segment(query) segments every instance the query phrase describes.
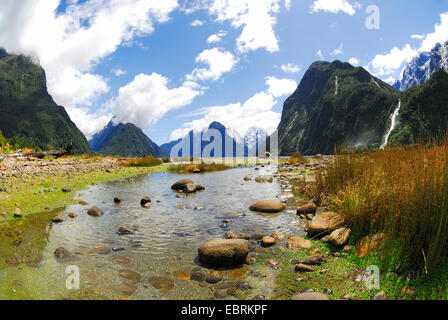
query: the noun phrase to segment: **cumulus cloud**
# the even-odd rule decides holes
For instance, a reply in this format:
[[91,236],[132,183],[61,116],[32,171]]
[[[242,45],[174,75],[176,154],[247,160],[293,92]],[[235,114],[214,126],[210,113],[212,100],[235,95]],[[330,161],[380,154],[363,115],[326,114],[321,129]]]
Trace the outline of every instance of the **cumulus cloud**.
[[441,19],[440,23],[435,25],[434,30],[434,32],[425,35],[421,45],[419,49],[419,51],[429,51],[438,43],[443,43],[448,40],[448,12],[447,12],[440,15],[440,19]]
[[301,71],[302,69],[302,67],[295,64],[294,64],[288,63],[290,64],[285,64],[281,65],[282,72],[283,71],[289,73],[297,73]]
[[257,93],[243,103],[236,103],[223,106],[216,106],[205,108],[201,113],[204,117],[184,124],[184,127],[173,131],[171,135],[171,140],[176,140],[183,137],[191,130],[198,132],[205,130],[214,121],[221,122],[237,140],[241,141],[246,138],[252,139],[255,132],[263,132],[270,134],[276,130],[280,121],[280,113],[275,112],[271,109],[279,102],[275,99],[290,94],[296,89],[297,85],[295,81],[287,79],[278,79],[274,77],[266,77],[265,81],[268,88],[264,91]]
[[376,55],[372,61],[365,67],[370,71],[390,83],[392,78],[397,79],[406,63],[410,62],[413,58],[415,58],[420,52],[429,51],[438,43],[443,43],[448,40],[448,12],[440,14],[440,23],[435,24],[433,32],[427,34],[417,35],[411,35],[411,38],[421,40],[422,40],[419,48],[414,48],[409,44],[404,45],[402,48],[396,47],[392,48],[388,53]]
[[351,59],[350,57],[349,63],[354,66],[359,66],[359,60],[356,58],[352,57]]
[[216,81],[221,78],[223,74],[231,71],[237,63],[237,60],[232,53],[216,48],[212,48],[214,49],[205,50],[198,55],[195,59],[196,63],[201,63],[207,65],[207,68],[198,68],[194,69],[190,75],[187,75],[187,80],[192,81],[198,81],[196,80],[206,81],[207,80]]
[[[283,0],[207,0],[209,13],[215,16],[218,22],[230,21],[231,25],[236,29],[242,28],[242,32],[237,39],[237,47],[238,51],[243,53],[263,48],[272,53],[279,50],[278,41],[274,28],[277,22],[276,17],[280,10],[280,4]],[[290,4],[288,0],[283,3],[288,8]]]
[[201,26],[205,24],[205,22],[201,20],[194,20],[190,25],[194,27]]
[[297,83],[295,80],[287,79],[279,79],[275,77],[271,76],[265,78],[267,86],[269,87],[267,91],[269,93],[275,98],[290,94],[295,91],[297,87]]
[[227,32],[223,30],[222,30],[215,34],[211,35],[207,40],[207,44],[208,42],[209,44],[221,42],[223,37],[225,37],[227,34]]
[[373,72],[381,76],[387,76],[393,73],[402,68],[403,64],[410,61],[417,55],[418,51],[414,49],[407,43],[403,48],[394,47],[389,53],[376,55],[370,64],[373,69]]
[[126,75],[127,73],[128,72],[121,69],[114,69],[110,71],[116,76],[119,77],[123,75]]
[[125,123],[130,122],[142,128],[147,129],[153,124],[160,120],[167,112],[177,109],[190,104],[195,98],[203,93],[202,89],[196,83],[187,81],[183,83],[180,87],[174,88],[169,87],[169,80],[165,77],[155,72],[150,75],[142,74],[137,75],[134,80],[125,86],[119,89],[118,97],[109,102],[108,106],[117,119],[117,120]]
[[81,112],[76,114],[75,105],[91,105],[96,98],[109,90],[106,79],[99,75],[92,73],[93,67],[104,58],[111,54],[122,44],[130,41],[135,37],[149,34],[153,32],[155,24],[169,21],[169,15],[178,5],[176,0],[153,1],[141,0],[90,0],[80,3],[73,1],[66,12],[57,14],[61,0],[24,0],[20,1],[8,0],[0,2],[0,29],[8,31],[0,33],[0,46],[12,53],[19,53],[35,57],[46,71],[48,89],[56,102],[67,107],[71,116],[78,119],[75,123],[81,127],[90,120],[80,118]]
[[310,7],[312,13],[316,13],[321,11],[335,13],[344,12],[350,15],[353,15],[357,12],[355,11],[361,7],[360,3],[355,2],[351,2],[347,0],[315,0]]

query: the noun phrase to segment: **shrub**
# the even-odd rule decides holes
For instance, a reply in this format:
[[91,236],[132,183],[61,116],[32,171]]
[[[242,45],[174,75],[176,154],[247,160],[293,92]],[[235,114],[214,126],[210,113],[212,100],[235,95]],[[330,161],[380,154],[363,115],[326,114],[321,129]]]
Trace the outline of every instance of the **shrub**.
[[303,164],[308,162],[306,158],[299,152],[295,152],[288,160],[289,163],[294,165],[299,164]]
[[169,172],[178,173],[193,173],[194,170],[199,169],[201,173],[202,172],[206,172],[221,171],[225,170],[228,168],[223,164],[217,164],[213,162],[213,163],[208,164],[202,161],[201,162],[200,164],[187,164],[171,165],[167,168]]

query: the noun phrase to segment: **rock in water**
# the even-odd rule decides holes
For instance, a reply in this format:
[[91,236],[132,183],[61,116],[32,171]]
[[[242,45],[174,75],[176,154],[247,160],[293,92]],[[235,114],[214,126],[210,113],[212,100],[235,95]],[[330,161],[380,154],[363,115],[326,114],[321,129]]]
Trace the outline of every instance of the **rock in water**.
[[196,184],[192,183],[186,183],[183,187],[183,192],[186,193],[193,193],[197,191],[197,187]]
[[89,215],[93,217],[99,217],[103,215],[103,211],[101,209],[96,206],[93,207],[88,210],[88,215]]
[[146,207],[149,205],[149,206],[151,205],[151,201],[150,197],[146,197],[142,198],[140,202],[141,206]]
[[219,266],[226,266],[239,265],[244,264],[246,258],[249,252],[249,242],[245,240],[239,239],[215,239],[205,243],[199,247],[198,252],[200,262],[206,265]]
[[129,228],[127,227],[120,227],[118,233],[122,235],[127,235],[135,233]]
[[200,184],[197,184],[196,187],[197,192],[198,191],[202,191],[205,190],[205,186]]
[[160,291],[160,292],[165,293],[169,291],[174,288],[174,281],[166,277],[162,276],[163,277],[153,277],[149,279],[149,283],[154,287]]
[[341,226],[344,222],[343,217],[333,212],[326,212],[319,215],[315,216],[309,224],[308,223],[307,230],[308,234],[312,236],[320,234],[324,234],[333,230]]
[[340,228],[335,230],[329,235],[328,240],[328,242],[330,242],[338,246],[342,246],[348,241],[351,230],[348,228]]
[[268,200],[264,200],[253,204],[250,206],[250,210],[258,212],[269,213],[277,213],[282,211],[285,209],[285,205],[282,203],[278,201]]
[[309,301],[314,300],[330,300],[330,298],[324,294],[316,292],[306,292],[295,295],[290,299],[292,300],[305,300]]
[[288,249],[293,251],[302,250],[308,249],[312,247],[312,245],[311,241],[305,239],[298,236],[294,236],[290,238],[289,238],[286,244],[286,246]]
[[194,184],[194,182],[192,180],[188,179],[183,179],[178,181],[172,185],[171,189],[174,190],[180,191],[183,190],[185,185],[191,183],[189,184]]
[[64,221],[64,219],[60,216],[56,216],[52,218],[51,221],[51,222],[56,223],[60,223]]
[[122,201],[122,199],[118,197],[115,197],[114,200],[115,205],[116,204],[120,204]]

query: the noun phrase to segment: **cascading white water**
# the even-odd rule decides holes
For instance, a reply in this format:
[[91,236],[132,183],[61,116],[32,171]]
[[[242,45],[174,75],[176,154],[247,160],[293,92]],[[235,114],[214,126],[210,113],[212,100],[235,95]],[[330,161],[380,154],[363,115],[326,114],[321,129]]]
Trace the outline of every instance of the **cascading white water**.
[[401,98],[398,103],[397,107],[394,112],[392,116],[391,123],[391,125],[387,133],[384,138],[384,142],[380,147],[380,149],[385,149],[388,143],[389,137],[392,132],[395,128],[399,113],[401,106]]

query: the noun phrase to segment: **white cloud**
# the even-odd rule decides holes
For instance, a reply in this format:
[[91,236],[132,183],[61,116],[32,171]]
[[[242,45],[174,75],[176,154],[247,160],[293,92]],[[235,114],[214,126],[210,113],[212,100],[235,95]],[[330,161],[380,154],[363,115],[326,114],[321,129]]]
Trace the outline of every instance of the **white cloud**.
[[404,64],[410,62],[418,53],[418,51],[414,49],[408,44],[407,44],[401,49],[395,46],[389,53],[376,55],[374,59],[369,63],[369,69],[380,77],[388,77],[395,74],[395,75],[402,69]]
[[93,67],[124,43],[129,42],[135,37],[149,34],[153,32],[155,24],[169,21],[169,15],[178,5],[176,0],[153,1],[141,0],[91,0],[81,3],[71,1],[76,6],[69,6],[65,13],[56,13],[61,0],[25,0],[19,1],[9,0],[0,2],[0,29],[9,31],[0,33],[0,46],[12,53],[19,53],[31,56],[39,60],[46,72],[48,89],[56,102],[68,108],[70,115],[79,119],[74,122],[80,127],[89,122],[90,118],[80,119],[82,112],[76,113],[75,105],[91,105],[97,97],[109,90],[106,80],[101,76],[92,73]]
[[133,81],[120,89],[118,97],[109,102],[108,106],[117,119],[122,122],[130,122],[144,129],[149,129],[151,125],[157,122],[168,112],[182,107],[191,104],[194,99],[203,93],[202,89],[196,83],[187,81],[177,88],[168,88],[168,78],[156,73],[150,75],[138,74]]
[[[276,15],[279,13],[281,0],[212,0],[208,2],[209,4],[209,13],[217,17],[216,20],[219,22],[230,21],[232,26],[236,29],[242,28],[242,32],[237,39],[237,49],[241,52],[245,52],[254,51],[258,49],[263,48],[272,53],[279,50],[278,41],[274,28],[277,22]],[[289,3],[287,0],[285,4],[287,8]]]
[[223,37],[225,37],[227,34],[227,32],[223,30],[222,30],[215,34],[211,35],[207,40],[207,44],[208,42],[209,44],[221,42]]
[[350,64],[356,67],[357,66],[359,66],[359,60],[356,58],[352,57],[349,61]]
[[335,48],[330,54],[333,56],[335,56],[343,54],[343,43],[342,43],[338,46],[340,47]]
[[424,39],[425,36],[423,35],[418,34],[415,34],[411,35],[411,37],[412,39],[416,39],[420,40]]
[[322,51],[320,49],[316,52],[318,53],[316,53],[320,60],[324,60],[324,57]]
[[419,50],[420,51],[428,51],[432,50],[437,43],[443,43],[448,40],[448,12],[440,15],[441,21],[440,23],[435,25],[434,29],[434,33],[426,34]]
[[266,77],[265,81],[268,88],[267,90],[257,93],[243,103],[236,103],[223,106],[217,106],[206,108],[200,113],[205,115],[201,118],[184,124],[184,127],[173,131],[170,138],[172,140],[176,140],[183,137],[191,130],[198,132],[205,130],[213,121],[217,121],[223,124],[237,140],[241,141],[245,138],[249,138],[249,140],[253,140],[255,132],[261,131],[270,134],[275,131],[280,121],[281,114],[271,110],[279,102],[275,99],[281,96],[288,95],[295,91],[297,85],[295,81],[287,79],[278,79],[274,77]]
[[288,95],[292,93],[296,90],[297,86],[297,82],[295,80],[287,79],[279,79],[275,77],[271,76],[265,78],[267,86],[269,87],[267,91],[268,92],[275,98],[282,97],[280,96]]
[[399,47],[395,47],[387,53],[376,55],[366,68],[371,72],[388,82],[393,78],[397,80],[406,63],[408,63],[421,52],[432,50],[437,43],[443,43],[448,40],[448,12],[440,15],[440,22],[434,26],[434,32],[420,35],[417,34],[411,35],[411,38],[422,40],[421,44],[419,48],[414,48],[409,44],[404,45],[401,49]]
[[194,27],[201,26],[202,26],[206,23],[204,21],[200,20],[194,20],[190,25]]
[[350,15],[353,15],[357,12],[355,11],[361,7],[360,3],[355,2],[351,3],[350,1],[346,0],[316,0],[310,7],[312,13],[316,13],[322,11],[334,13],[337,13],[341,11],[346,13]]
[[282,72],[283,71],[289,73],[297,73],[301,71],[302,69],[302,67],[295,64],[294,64],[288,63],[290,64],[285,64],[281,65]]
[[191,81],[195,81],[199,80],[204,81],[208,80],[217,81],[223,74],[231,71],[237,63],[237,61],[233,54],[227,51],[222,51],[217,48],[212,48],[214,49],[205,50],[198,55],[195,59],[196,63],[200,63],[204,64],[208,66],[207,68],[197,68],[193,70],[192,74],[187,75],[187,80]]
[[123,75],[126,75],[127,73],[128,72],[121,69],[114,69],[110,71],[116,76],[119,77]]
[[291,7],[291,0],[285,0],[285,3],[284,4],[286,9],[289,10]]
[[112,113],[102,110],[98,111],[94,113],[90,113],[88,109],[83,107],[67,107],[66,109],[70,116],[72,121],[76,123],[78,128],[82,131],[89,141],[93,136],[96,133],[103,129],[111,119],[113,117]]

